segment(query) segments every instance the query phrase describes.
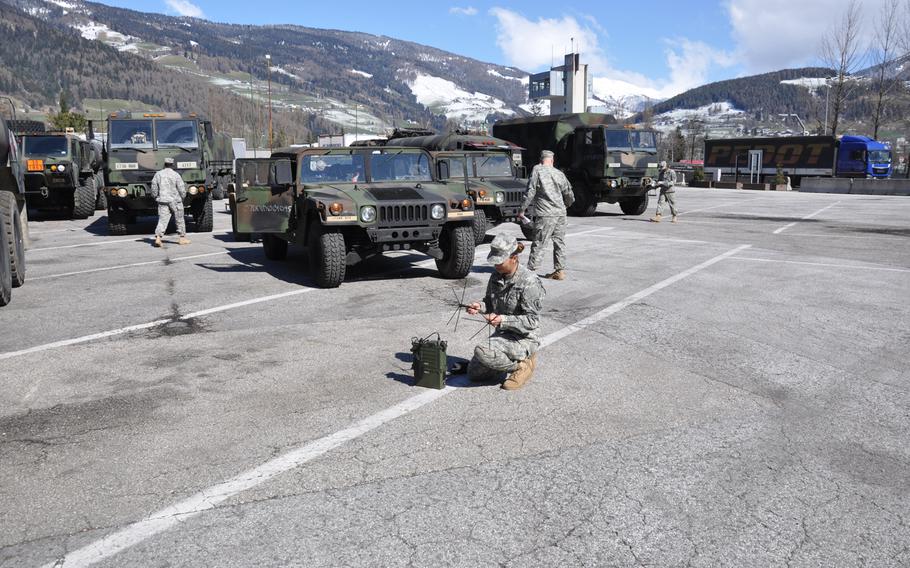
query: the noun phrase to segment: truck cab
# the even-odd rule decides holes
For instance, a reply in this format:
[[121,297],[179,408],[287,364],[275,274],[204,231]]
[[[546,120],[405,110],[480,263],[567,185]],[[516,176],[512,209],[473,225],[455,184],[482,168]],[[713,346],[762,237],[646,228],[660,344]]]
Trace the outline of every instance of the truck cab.
[[840,138],[838,146],[837,171],[837,177],[882,178],[889,178],[893,171],[891,149],[888,145],[865,136],[844,135]]
[[62,212],[75,219],[86,219],[94,213],[99,198],[94,168],[95,156],[91,143],[70,132],[42,132],[21,135],[22,150],[26,161],[25,185],[27,203],[32,210]]

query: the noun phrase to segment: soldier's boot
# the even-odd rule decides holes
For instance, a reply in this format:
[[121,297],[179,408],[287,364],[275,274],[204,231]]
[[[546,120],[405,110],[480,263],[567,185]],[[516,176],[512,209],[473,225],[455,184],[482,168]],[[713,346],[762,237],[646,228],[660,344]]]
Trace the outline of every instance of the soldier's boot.
[[181,236],[178,242],[179,245],[187,245],[192,244],[190,240],[184,236]]
[[678,218],[677,215],[673,215],[671,221],[671,223],[676,223],[678,222]]
[[155,239],[153,246],[156,247],[160,248],[163,246],[162,243],[162,239],[160,236],[156,236]]
[[518,366],[516,370],[511,373],[501,386],[502,389],[509,390],[517,390],[523,387],[532,376],[536,359],[532,357],[518,362]]
[[662,217],[661,214],[657,214],[649,220],[652,222],[660,222]]
[[549,279],[558,280],[562,281],[566,279],[565,272],[561,269],[546,275],[545,277]]

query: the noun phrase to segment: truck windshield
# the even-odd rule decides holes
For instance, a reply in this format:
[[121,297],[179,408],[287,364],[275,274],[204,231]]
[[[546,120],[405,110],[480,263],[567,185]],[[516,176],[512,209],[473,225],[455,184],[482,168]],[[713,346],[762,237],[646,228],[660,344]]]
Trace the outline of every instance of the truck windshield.
[[376,182],[383,181],[432,181],[428,157],[422,153],[390,153],[374,152],[371,158],[372,181]]
[[324,155],[307,155],[302,158],[300,168],[300,183],[323,183],[330,182],[353,183],[365,181],[364,176],[364,160],[361,154],[328,154]]
[[67,138],[60,136],[39,136],[33,137],[29,136],[24,138],[24,154],[28,156],[61,157],[67,156]]
[[152,120],[114,120],[109,123],[109,142],[111,148],[126,147],[151,148],[153,140],[152,133]]
[[605,130],[606,138],[606,144],[609,150],[624,150],[631,151],[631,142],[628,130]]
[[891,154],[889,150],[871,150],[868,154],[868,158],[870,162],[881,163],[891,162]]
[[511,163],[508,157],[504,155],[497,156],[487,156],[475,158],[476,170],[477,177],[512,177]]
[[631,134],[633,148],[644,150],[652,150],[656,151],[656,142],[654,132],[650,131],[632,131]]
[[177,146],[185,148],[198,148],[198,137],[197,133],[196,122],[192,120],[157,120],[155,126],[156,137],[158,146]]

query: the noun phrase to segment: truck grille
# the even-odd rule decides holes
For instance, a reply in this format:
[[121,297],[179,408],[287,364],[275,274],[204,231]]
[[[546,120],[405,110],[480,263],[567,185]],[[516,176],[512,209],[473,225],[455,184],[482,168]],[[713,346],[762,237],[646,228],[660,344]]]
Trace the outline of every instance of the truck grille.
[[423,204],[413,204],[411,205],[380,205],[378,208],[378,223],[380,227],[409,226],[417,224],[423,225],[429,221],[429,205]]
[[524,197],[525,193],[521,191],[506,191],[505,194],[505,202],[508,204],[520,204]]
[[888,168],[882,168],[877,167],[873,168],[873,173],[876,174],[887,174],[888,170]]

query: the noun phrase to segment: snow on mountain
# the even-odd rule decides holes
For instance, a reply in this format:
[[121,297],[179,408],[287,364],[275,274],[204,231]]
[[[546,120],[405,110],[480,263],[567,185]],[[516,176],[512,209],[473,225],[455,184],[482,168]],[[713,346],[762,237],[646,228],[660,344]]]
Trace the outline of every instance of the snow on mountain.
[[811,90],[816,90],[826,85],[826,78],[808,77],[803,77],[801,78],[785,80],[779,81],[782,84],[794,85],[804,87]]
[[519,77],[506,76],[498,72],[497,70],[491,68],[486,70],[488,74],[499,78],[510,80],[518,81],[526,85],[528,80],[527,76]]
[[79,30],[83,38],[90,40],[100,40],[106,43],[116,45],[123,45],[130,41],[131,37],[111,29],[105,24],[92,21],[85,23],[79,23],[72,25],[75,29]]
[[68,10],[75,10],[78,6],[72,3],[61,0],[45,0],[48,2],[55,5]]
[[703,106],[695,109],[677,109],[654,116],[652,122],[657,129],[665,131],[673,130],[678,126],[685,128],[687,123],[694,120],[699,121],[708,126],[713,125],[727,125],[732,121],[740,120],[746,117],[745,111],[735,108],[730,102],[721,102]]
[[300,77],[284,69],[279,66],[273,66],[270,68],[272,72],[284,75],[298,81],[302,81]]
[[492,96],[477,92],[471,93],[460,88],[454,82],[434,76],[418,73],[414,79],[406,83],[416,98],[417,102],[436,112],[444,114],[448,118],[471,122],[483,122],[489,114],[498,113],[509,115],[516,114],[503,101]]
[[354,74],[359,75],[363,77],[368,79],[373,77],[373,75],[369,73],[355,69],[350,69],[350,72]]

